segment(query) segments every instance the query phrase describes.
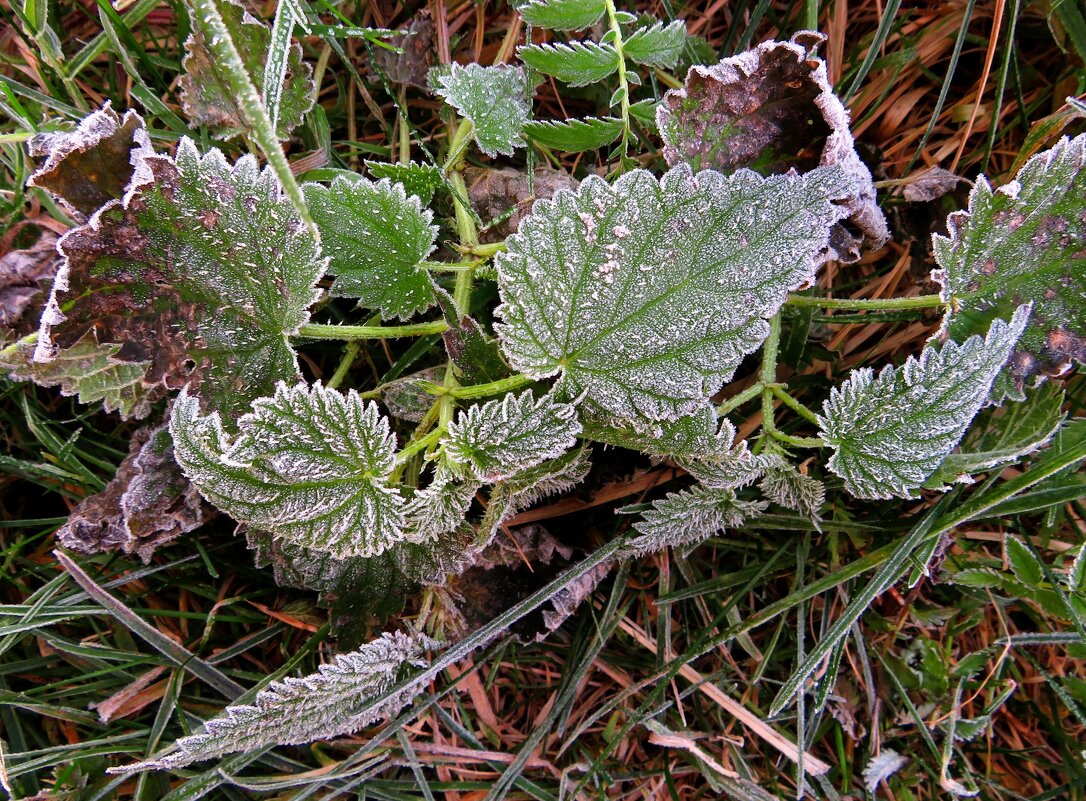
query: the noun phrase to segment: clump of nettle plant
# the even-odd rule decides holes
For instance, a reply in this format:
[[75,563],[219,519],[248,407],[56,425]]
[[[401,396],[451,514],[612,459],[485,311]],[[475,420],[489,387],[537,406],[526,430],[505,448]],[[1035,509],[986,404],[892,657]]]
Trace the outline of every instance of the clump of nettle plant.
[[[1059,390],[1041,380],[1070,370],[1086,354],[1086,136],[1066,140],[1028,160],[1013,181],[997,188],[981,177],[934,247],[939,294],[868,301],[827,298],[812,288],[824,263],[850,263],[889,238],[870,174],[855,151],[847,115],[815,53],[822,37],[808,31],[690,71],[684,84],[655,100],[641,76],[677,65],[689,40],[682,22],[658,23],[615,10],[612,0],[533,0],[518,10],[528,26],[566,33],[518,49],[521,65],[453,65],[432,70],[429,86],[448,105],[445,143],[434,161],[369,165],[374,179],[342,170],[325,182],[297,183],[279,144],[313,105],[310,71],[290,33],[309,24],[284,1],[272,29],[227,0],[191,0],[195,32],[187,43],[182,95],[190,120],[226,138],[243,132],[268,161],[246,154],[234,163],[184,137],[170,156],[153,148],[140,116],[102,108],[73,129],[37,136],[30,151],[44,162],[31,181],[56,197],[78,223],[58,242],[59,264],[38,332],[8,345],[1,356],[10,372],[133,418],[168,415],[141,432],[108,490],[83,502],[59,534],[61,543],[83,552],[113,548],[141,554],[197,526],[216,510],[232,518],[279,579],[380,609],[383,597],[423,592],[417,623],[342,654],[314,675],[275,683],[140,767],[170,767],[275,743],[300,743],[353,731],[401,708],[443,668],[485,643],[526,609],[522,603],[474,633],[459,630],[441,585],[473,564],[507,518],[540,498],[578,486],[592,466],[593,450],[612,445],[671,461],[688,483],[638,509],[631,529],[534,596],[598,578],[617,559],[695,545],[730,528],[753,525],[772,505],[818,521],[827,473],[857,499],[907,498],[999,472],[1053,442],[1020,476],[912,531],[780,691],[775,710],[794,697],[875,596],[911,571],[923,572],[942,536],[954,527],[1086,457],[1083,424],[1064,421]],[[813,308],[942,311],[943,326],[927,347],[898,366],[856,369],[811,411],[777,377],[786,313]],[[546,155],[608,148],[610,168],[537,201],[505,241],[484,243],[463,175],[467,158],[511,156],[524,147]],[[612,115],[563,121],[531,119],[533,88],[540,73],[573,86],[609,83]],[[417,337],[404,365],[434,352],[433,366],[370,386],[344,386],[366,340]],[[295,348],[316,340],[345,341],[343,363],[324,381],[302,381]],[[455,237],[436,259],[435,197],[451,204]],[[357,301],[357,324],[313,322],[334,297]],[[717,394],[755,353],[761,362],[750,387],[730,398]],[[1086,573],[1081,556],[1060,591],[1082,615]],[[729,414],[760,403],[761,427],[741,442]],[[638,150],[658,130],[665,165]],[[557,41],[604,22],[603,38]]]

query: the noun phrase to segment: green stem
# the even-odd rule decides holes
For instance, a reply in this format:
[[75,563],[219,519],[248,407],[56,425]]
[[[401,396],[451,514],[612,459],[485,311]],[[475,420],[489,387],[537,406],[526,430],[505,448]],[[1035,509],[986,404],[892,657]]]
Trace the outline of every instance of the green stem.
[[341,384],[358,354],[362,343],[358,340],[350,340],[344,348],[343,356],[336,370],[326,384],[327,388],[335,389]]
[[812,307],[834,309],[859,310],[899,310],[933,308],[948,305],[939,295],[925,295],[903,298],[873,299],[845,299],[825,298],[814,296],[790,294],[787,299],[787,305],[798,307]]
[[443,428],[439,427],[426,435],[410,443],[397,453],[396,458],[397,464],[402,464],[409,460],[412,456],[424,450],[432,444],[436,442],[444,432]]
[[743,404],[759,396],[763,390],[763,385],[758,382],[717,407],[717,412],[718,416],[722,416],[726,415]]
[[199,29],[211,54],[213,60],[236,100],[238,108],[250,130],[254,141],[264,155],[295,210],[314,236],[320,236],[310,215],[301,190],[291,170],[276,133],[260,95],[253,83],[214,0],[189,0],[193,12],[192,21]]
[[791,409],[811,423],[818,424],[818,419],[816,413],[803,404],[798,400],[788,393],[784,387],[780,385],[776,385],[770,388],[774,395]]
[[327,340],[338,340],[385,339],[426,335],[445,332],[448,328],[446,321],[435,321],[431,322],[411,324],[399,326],[367,326],[320,324],[312,323],[302,326],[297,337]]
[[459,399],[467,399],[484,397],[492,395],[503,394],[508,392],[533,383],[534,379],[522,374],[517,375],[487,383],[456,388],[449,390],[447,394]]
[[826,443],[818,437],[798,437],[786,434],[774,428],[766,427],[767,432],[774,438],[780,441],[797,447],[812,448],[821,448],[826,447]]
[[623,128],[620,144],[622,161],[624,165],[628,149],[628,144],[630,137],[630,114],[629,87],[625,60],[623,36],[617,17],[617,9],[613,0],[605,0],[610,30],[614,35],[614,40],[612,44],[617,54],[618,66],[617,74],[619,83],[620,103],[620,114]]

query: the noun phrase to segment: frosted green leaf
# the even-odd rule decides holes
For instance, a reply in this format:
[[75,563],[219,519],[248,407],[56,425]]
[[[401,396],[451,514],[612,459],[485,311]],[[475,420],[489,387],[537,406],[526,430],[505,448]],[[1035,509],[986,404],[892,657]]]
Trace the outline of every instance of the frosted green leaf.
[[695,545],[710,537],[738,527],[751,517],[761,513],[768,506],[764,502],[739,500],[732,489],[718,489],[697,485],[677,493],[670,493],[664,498],[653,502],[652,509],[643,513],[643,519],[632,526],[640,534],[626,545],[632,555],[639,557],[670,547],[682,547]]
[[1020,390],[1026,379],[1039,374],[1057,374],[1086,359],[1086,171],[1086,133],[1073,139],[1062,139],[1055,147],[1031,158],[1011,182],[996,189],[982,176],[971,191],[968,210],[952,213],[947,220],[949,236],[934,236],[934,254],[941,268],[931,274],[942,286],[942,296],[951,307],[943,323],[943,333],[959,340],[986,329],[993,319],[1008,317],[1019,304],[1033,302],[1033,312],[1008,371]]
[[295,380],[299,370],[289,339],[308,319],[307,309],[320,295],[315,285],[326,269],[319,245],[280,190],[272,171],[259,169],[253,156],[243,157],[231,168],[217,149],[202,157],[191,140],[182,138],[175,159],[151,155],[141,159],[124,200],[109,202],[83,226],[70,230],[57,245],[64,258],[43,315],[34,360],[45,364],[56,360],[91,332],[101,346],[119,346],[111,359],[147,366],[141,382],[160,393],[189,383],[211,407],[234,415],[248,408],[251,399],[270,394],[278,380]]
[[1004,544],[1008,563],[1016,578],[1027,587],[1036,588],[1044,581],[1044,566],[1035,554],[1019,539],[1012,535],[1007,535]]
[[520,59],[529,66],[543,73],[557,78],[573,87],[585,86],[602,80],[617,71],[620,61],[617,50],[611,45],[598,44],[591,41],[577,41],[570,43],[552,43],[519,47],[517,52]]
[[426,665],[423,652],[438,647],[439,643],[421,634],[396,632],[386,633],[355,651],[337,656],[314,673],[303,677],[290,677],[273,683],[258,693],[253,703],[230,706],[218,717],[207,722],[202,732],[177,740],[175,751],[160,759],[140,763],[131,769],[170,769],[240,751],[248,751],[274,745],[301,744],[354,732],[383,718],[393,716],[421,690],[421,682],[411,684],[375,710],[365,711],[368,700],[379,696],[408,675],[411,670]]
[[606,0],[532,0],[518,9],[525,23],[532,26],[555,30],[576,30],[590,27],[600,20],[606,12]]
[[622,130],[621,119],[608,117],[602,118],[591,117],[584,119],[572,119],[564,121],[533,121],[526,123],[524,131],[526,136],[541,145],[567,152],[580,152],[604,147],[618,138]]
[[559,457],[521,471],[502,483],[508,491],[512,511],[518,511],[529,508],[542,499],[570,491],[582,482],[591,468],[591,448],[582,447],[568,452]]
[[623,55],[641,65],[671,69],[678,63],[687,39],[687,32],[683,21],[677,20],[666,24],[659,22],[647,27],[639,28],[629,35],[623,44]]
[[779,459],[775,464],[768,466],[758,486],[768,501],[797,512],[813,519],[818,519],[825,499],[825,488],[821,481],[801,473],[791,464]]
[[378,555],[404,537],[404,499],[389,483],[395,464],[395,436],[390,432],[387,419],[380,416],[375,403],[364,403],[354,390],[345,395],[317,384],[289,386],[282,382],[272,398],[260,398],[238,422],[239,435],[231,441],[223,429],[218,414],[200,415],[198,400],[183,390],[174,406],[170,427],[175,443],[175,456],[185,473],[209,502],[235,519],[296,544],[341,558]]
[[679,165],[659,180],[643,169],[625,173],[612,186],[596,176],[587,178],[576,192],[560,191],[550,200],[539,201],[496,259],[502,303],[495,328],[512,367],[538,380],[560,374],[566,397],[584,396],[588,413],[634,421],[641,428],[696,411],[730,378],[745,355],[755,350],[769,332],[766,319],[778,311],[789,291],[812,281],[826,254],[830,229],[846,212],[834,200],[851,192],[847,174],[833,168],[816,170],[804,176],[759,176],[746,170],[729,176],[707,171],[694,175],[688,167]]
[[442,535],[457,530],[466,520],[468,511],[482,483],[478,481],[462,481],[443,464],[438,467],[430,484],[417,492],[405,507],[405,540],[418,544],[430,542]]
[[435,366],[417,372],[380,386],[376,391],[380,393],[380,399],[390,414],[394,417],[416,423],[422,421],[437,399],[430,390],[442,383],[446,368],[442,366]]
[[336,177],[328,187],[310,183],[303,186],[307,206],[320,232],[324,253],[330,257],[329,271],[337,277],[331,289],[334,295],[358,298],[361,306],[379,311],[383,319],[398,318],[406,319],[435,303],[433,285],[427,272],[418,267],[434,249],[438,229],[431,224],[433,213],[422,207],[418,197],[407,195],[403,186],[384,179],[375,183],[363,178]]
[[512,155],[515,148],[525,145],[521,136],[525,124],[531,115],[527,99],[527,81],[523,68],[508,66],[483,67],[473,63],[466,66],[452,64],[450,71],[437,77],[439,88],[435,91],[474,125],[474,137],[480,149],[489,156]]
[[[225,67],[212,56],[202,35],[197,26],[185,42],[185,56],[182,63],[183,73],[180,83],[182,108],[192,124],[212,126],[220,138],[229,138],[245,132],[246,126]],[[271,35],[269,26],[254,17],[236,0],[218,0],[217,7],[255,87],[264,87]],[[285,75],[278,98],[277,133],[280,139],[286,139],[291,131],[300,124],[315,101],[311,67],[303,61],[300,46],[295,42],[289,46],[285,68]]]
[[493,482],[508,478],[529,467],[560,456],[575,444],[577,435],[581,430],[574,406],[556,401],[548,394],[537,401],[530,390],[518,396],[509,393],[504,398],[473,406],[450,423],[444,447],[447,457],[481,481]]
[[948,453],[955,447],[978,411],[985,405],[993,382],[1006,362],[1028,321],[1029,306],[1018,307],[1010,323],[997,319],[984,339],[976,335],[960,345],[951,341],[941,348],[926,347],[918,358],[911,356],[901,368],[887,367],[876,377],[870,368],[856,369],[845,383],[833,390],[819,418],[823,438],[835,451],[827,466],[844,480],[848,491],[861,498],[911,497],[938,468]]
[[402,185],[407,194],[417,196],[424,205],[429,203],[437,190],[445,185],[445,178],[440,168],[434,165],[420,162],[389,163],[366,160],[365,165],[374,179],[387,179]]

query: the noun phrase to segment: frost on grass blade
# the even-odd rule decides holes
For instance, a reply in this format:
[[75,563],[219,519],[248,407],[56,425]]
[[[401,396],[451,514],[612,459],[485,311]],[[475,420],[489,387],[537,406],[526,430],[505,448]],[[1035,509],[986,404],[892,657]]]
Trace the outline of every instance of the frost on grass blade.
[[1033,302],[1033,313],[1009,368],[1011,380],[999,386],[1019,398],[1025,381],[1033,376],[1062,373],[1074,362],[1086,363],[1086,137],[1085,133],[1073,139],[1063,139],[1055,147],[1031,158],[1011,182],[995,190],[984,177],[978,179],[970,195],[968,210],[952,213],[948,219],[949,236],[934,236],[934,252],[940,268],[931,275],[942,284],[942,295],[951,308],[944,321],[942,333],[959,340],[985,330],[994,318],[1007,318],[1020,303]]
[[613,46],[600,44],[590,41],[522,46],[518,48],[518,56],[527,65],[547,75],[553,76],[573,87],[585,86],[602,80],[617,71],[621,58]]
[[670,493],[664,498],[653,502],[653,508],[643,514],[643,519],[632,526],[639,534],[625,546],[633,556],[639,557],[670,547],[680,547],[696,545],[709,537],[741,525],[748,519],[764,511],[767,506],[764,502],[739,500],[733,490],[711,488],[700,484],[678,493]]
[[622,124],[620,119],[608,117],[603,118],[590,117],[585,119],[571,119],[563,121],[530,121],[525,126],[525,135],[540,145],[568,152],[580,152],[604,147],[617,139],[622,131]]
[[623,54],[632,61],[645,66],[673,69],[679,60],[688,37],[684,21],[677,20],[666,24],[659,21],[650,26],[636,29],[623,44]]
[[261,398],[253,404],[253,411],[238,420],[239,435],[231,441],[224,431],[218,414],[200,415],[198,399],[183,391],[176,401],[170,423],[178,463],[208,501],[238,521],[305,547],[328,553],[337,558],[378,555],[404,537],[404,499],[389,483],[395,464],[395,437],[374,403],[364,403],[354,390],[345,395],[317,384],[289,386],[281,382],[272,398]]
[[29,179],[26,185],[40,187],[55,195],[67,209],[86,217],[108,202],[122,197],[139,159],[153,152],[142,118],[134,111],[130,110],[119,116],[108,101],[101,109],[84,118],[73,131],[36,134],[27,144],[31,157],[46,159]]
[[674,168],[659,180],[643,169],[626,173],[612,185],[595,176],[585,180],[576,192],[562,191],[547,201],[539,201],[496,259],[502,303],[496,330],[513,368],[539,379],[561,374],[564,393],[571,399],[584,394],[588,413],[635,421],[640,428],[695,412],[732,374],[744,356],[757,348],[768,333],[767,318],[777,312],[789,291],[810,282],[825,258],[831,227],[847,212],[834,201],[852,194],[851,176],[836,168],[818,169],[804,176],[759,176],[746,170],[727,176],[709,170],[695,175],[685,165]]
[[[825,64],[812,53],[825,38],[810,31],[797,33],[790,42],[771,41],[711,66],[692,66],[683,87],[666,93],[657,113],[659,128],[665,144],[664,154],[669,164],[686,163],[697,169],[709,168],[728,172],[745,166],[767,173],[782,173],[794,168],[803,172],[815,166],[838,165],[853,177],[853,193],[847,200],[850,220],[862,231],[870,247],[879,247],[889,236],[887,225],[877,203],[870,173],[855,151],[848,113],[829,85]],[[850,242],[842,229],[839,256],[858,257],[858,243]]]
[[984,340],[978,334],[960,345],[951,341],[941,348],[926,347],[919,358],[910,357],[901,368],[887,367],[876,377],[870,368],[856,370],[844,384],[833,390],[819,418],[823,439],[836,450],[827,467],[843,478],[847,489],[859,498],[911,497],[937,469],[957,443],[979,410],[986,404],[991,388],[1027,324],[1030,308],[1024,305],[1016,310],[1010,324],[997,318]]
[[109,202],[83,226],[69,231],[58,243],[63,260],[42,318],[34,360],[45,364],[72,359],[71,349],[91,336],[101,348],[116,348],[109,358],[145,368],[140,382],[152,398],[187,383],[196,387],[209,407],[238,415],[254,398],[271,393],[277,380],[295,380],[297,361],[288,339],[308,320],[308,308],[320,294],[315,285],[326,267],[319,245],[280,191],[274,175],[247,155],[231,168],[217,150],[201,157],[190,139],[181,139],[175,160],[161,155],[142,158],[125,200]]
[[600,20],[606,12],[606,0],[531,0],[518,8],[519,12],[525,23],[532,26],[555,30],[577,30],[590,27]]
[[[197,25],[185,43],[185,56],[182,63],[183,73],[180,82],[182,108],[194,126],[205,125],[213,128],[219,138],[229,138],[245,132],[246,126],[223,65],[219,64],[209,51],[203,36]],[[263,87],[272,30],[266,24],[254,17],[236,0],[219,0],[216,4],[254,86]],[[305,114],[312,108],[315,98],[311,67],[303,61],[300,46],[295,42],[290,45],[287,57],[285,78],[279,99],[276,130],[280,139],[286,139],[291,131],[301,123]]]
[[555,401],[550,394],[536,401],[530,390],[518,396],[509,393],[501,400],[492,400],[462,412],[450,424],[444,446],[447,457],[480,481],[493,482],[509,478],[527,468],[560,456],[575,444],[577,435],[582,430],[573,406]]
[[465,118],[473,124],[475,139],[480,149],[489,156],[512,155],[515,149],[524,145],[521,135],[525,124],[531,115],[527,99],[527,81],[523,68],[506,66],[483,67],[473,63],[466,66],[452,64],[450,71],[437,77],[438,87],[437,92]]
[[324,253],[330,257],[329,270],[336,278],[331,290],[334,295],[358,298],[361,306],[379,311],[383,319],[399,318],[406,319],[432,305],[435,299],[433,285],[427,272],[418,266],[433,251],[438,229],[431,224],[433,213],[422,207],[419,198],[407,195],[403,186],[384,179],[375,183],[360,177],[352,179],[337,176],[328,187],[312,183],[305,184],[303,189],[310,212],[320,232]]
[[367,702],[385,692],[416,669],[427,664],[423,654],[427,650],[439,647],[439,643],[418,633],[386,633],[355,651],[337,656],[313,674],[276,681],[258,693],[253,703],[227,707],[222,715],[207,722],[202,732],[180,739],[176,744],[176,750],[160,759],[143,762],[129,769],[171,769],[234,752],[252,750],[274,745],[301,744],[354,732],[383,718],[395,715],[421,690],[421,684],[411,684],[374,710],[366,711]]
[[403,186],[406,194],[417,196],[424,205],[429,204],[437,190],[445,185],[445,178],[440,168],[434,165],[420,162],[389,163],[366,160],[365,165],[374,179],[388,179]]

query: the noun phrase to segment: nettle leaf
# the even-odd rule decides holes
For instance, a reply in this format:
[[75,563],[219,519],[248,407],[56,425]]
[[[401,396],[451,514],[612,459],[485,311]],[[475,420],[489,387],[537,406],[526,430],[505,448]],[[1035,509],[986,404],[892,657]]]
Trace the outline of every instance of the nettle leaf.
[[524,131],[525,135],[540,145],[568,152],[580,152],[604,147],[617,139],[622,131],[622,124],[620,119],[608,117],[602,118],[591,117],[584,119],[571,119],[564,121],[533,121],[526,123]]
[[[870,173],[855,151],[848,113],[828,82],[826,66],[813,52],[825,37],[809,31],[797,33],[789,43],[772,41],[708,67],[696,65],[689,70],[684,87],[666,93],[656,116],[665,145],[664,155],[669,164],[689,163],[695,170],[709,168],[727,172],[746,166],[766,173],[782,173],[794,169],[804,172],[818,166],[838,165],[853,177],[853,195],[847,199],[851,221],[862,231],[871,247],[879,247],[889,236],[887,225],[877,205]],[[858,243],[849,244],[842,230],[841,256],[858,257]]]
[[[308,319],[308,307],[320,296],[315,284],[326,268],[319,245],[283,194],[270,169],[260,170],[253,156],[243,157],[231,168],[217,150],[201,157],[191,140],[182,138],[175,159],[154,155],[143,158],[124,201],[110,201],[84,226],[69,231],[57,245],[64,258],[43,315],[34,360],[40,363],[77,362],[90,334],[112,360],[145,367],[141,377],[119,393],[145,393],[150,401],[188,382],[211,408],[235,415],[246,409],[253,398],[271,393],[277,381],[297,378],[297,361],[289,340]],[[132,415],[147,412],[138,399]]]
[[557,78],[573,87],[586,86],[600,81],[617,71],[621,59],[614,46],[587,41],[576,41],[569,43],[550,43],[517,47],[518,56],[526,64],[543,73]]
[[238,420],[239,435],[231,440],[224,431],[218,414],[200,415],[198,400],[184,390],[176,401],[170,423],[178,463],[208,501],[237,520],[304,547],[328,553],[337,558],[378,555],[405,536],[404,498],[389,483],[396,461],[396,438],[374,403],[364,403],[354,390],[345,395],[317,384],[289,386],[282,382],[276,388],[274,397],[256,400],[252,411]]
[[442,335],[447,354],[453,365],[455,374],[462,384],[478,384],[491,382],[510,376],[511,372],[501,355],[497,341],[486,333],[480,324],[469,316],[460,315],[451,296],[442,291],[438,291],[438,301],[449,327]]
[[381,401],[393,417],[416,423],[422,421],[437,399],[430,389],[442,383],[446,368],[442,366],[435,366],[417,372],[378,387]]
[[950,306],[942,332],[958,340],[984,330],[994,318],[1007,317],[1020,303],[1033,302],[1033,313],[1009,369],[1019,392],[1026,379],[1039,374],[1059,374],[1075,362],[1086,363],[1086,201],[1086,134],[1062,140],[1053,148],[1030,159],[1011,182],[996,189],[982,176],[971,190],[968,210],[952,213],[948,219],[949,236],[934,236],[934,252],[940,268],[931,274],[942,286],[942,296]]
[[856,369],[845,383],[832,391],[819,418],[823,438],[835,451],[827,466],[844,479],[846,488],[859,498],[912,497],[955,447],[978,411],[987,401],[992,386],[1028,322],[1029,306],[1017,308],[1010,323],[997,319],[984,339],[976,335],[960,345],[951,341],[941,348],[926,347],[918,358],[911,356],[901,368],[887,366],[876,378],[871,368]]
[[603,17],[606,12],[606,0],[533,0],[521,6],[518,10],[525,23],[532,26],[555,30],[577,30],[591,27]]
[[433,305],[435,298],[433,283],[421,264],[434,249],[438,228],[432,225],[432,213],[423,207],[418,197],[407,195],[403,186],[384,179],[375,183],[361,177],[350,179],[339,176],[327,187],[312,183],[302,186],[306,202],[320,232],[324,252],[330,257],[329,270],[336,278],[331,290],[334,295],[359,298],[360,306],[378,310],[383,318],[406,318]]
[[623,54],[634,62],[646,66],[670,69],[676,67],[688,37],[684,21],[678,20],[669,23],[657,22],[651,26],[639,28],[629,35],[623,43]]
[[429,204],[437,190],[445,186],[445,178],[441,169],[434,165],[419,162],[389,163],[366,160],[365,164],[371,176],[376,179],[386,179],[402,185],[407,194],[417,196],[424,205]]
[[413,698],[421,686],[413,683],[375,710],[359,713],[369,700],[388,690],[415,668],[425,666],[424,651],[441,646],[438,642],[417,633],[386,633],[355,651],[338,655],[315,673],[302,677],[290,677],[273,683],[258,693],[253,703],[227,707],[221,716],[207,722],[202,732],[177,740],[176,751],[160,759],[141,763],[130,769],[171,769],[234,752],[253,750],[274,745],[301,744],[354,732],[380,719],[394,715]]
[[[227,139],[245,132],[247,127],[224,67],[212,56],[197,25],[185,43],[185,56],[182,62],[183,73],[180,82],[182,108],[192,124],[212,126],[219,138]],[[221,0],[216,3],[231,38],[235,44],[254,86],[264,86],[271,36],[270,27],[254,17],[237,0]],[[279,97],[276,128],[279,138],[285,139],[300,123],[316,101],[311,66],[303,62],[301,49],[297,42],[292,42],[288,50],[285,77]]]
[[512,512],[523,510],[546,498],[570,491],[581,483],[590,471],[592,451],[587,446],[565,452],[559,457],[520,471],[501,484],[507,491]]
[[442,465],[436,471],[433,479],[427,487],[416,492],[404,509],[407,518],[405,540],[417,544],[430,542],[442,535],[455,531],[463,525],[476,494],[482,488],[482,481],[463,481],[451,470]]
[[782,460],[766,467],[764,475],[758,485],[764,496],[771,502],[814,519],[818,519],[825,500],[825,487],[821,481],[801,473],[795,466]]
[[107,202],[121,198],[139,160],[154,153],[142,119],[135,111],[129,110],[121,118],[107,101],[101,109],[84,118],[74,131],[36,134],[28,143],[28,151],[33,158],[45,158],[45,162],[28,178],[27,185],[41,187],[57,197],[67,209],[87,217]]
[[483,67],[476,64],[464,66],[453,63],[449,72],[436,77],[439,87],[436,91],[466,119],[473,124],[475,141],[487,156],[512,155],[515,148],[523,146],[522,131],[530,116],[526,76],[522,68],[510,66]]
[[536,401],[530,390],[518,396],[509,394],[500,400],[492,400],[462,412],[449,425],[444,447],[447,457],[479,480],[493,482],[508,478],[529,467],[560,456],[574,445],[581,428],[572,405],[555,401],[550,393]]
[[746,170],[727,177],[709,170],[696,175],[681,165],[659,180],[643,169],[625,173],[612,186],[596,176],[587,178],[576,192],[560,191],[551,200],[539,201],[496,260],[502,302],[496,331],[512,367],[538,380],[561,373],[564,393],[571,398],[584,394],[588,412],[635,421],[639,428],[693,412],[729,379],[745,355],[755,350],[769,332],[766,319],[778,310],[789,291],[810,282],[825,257],[831,227],[845,212],[834,200],[851,194],[850,178],[838,169],[817,170],[805,176],[759,176]]
[[765,502],[739,500],[732,489],[715,489],[700,484],[677,493],[670,493],[664,498],[653,502],[651,510],[644,512],[643,519],[632,526],[641,535],[629,541],[627,548],[636,558],[670,547],[682,547],[695,545],[712,536],[740,526],[748,519],[763,512],[768,506]]

